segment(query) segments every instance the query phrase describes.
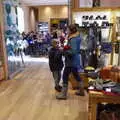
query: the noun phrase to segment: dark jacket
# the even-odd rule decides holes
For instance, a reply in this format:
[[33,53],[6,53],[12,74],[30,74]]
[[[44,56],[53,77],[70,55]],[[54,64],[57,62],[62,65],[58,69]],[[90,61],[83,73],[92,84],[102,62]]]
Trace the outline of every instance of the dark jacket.
[[51,71],[57,71],[62,70],[63,66],[62,55],[62,53],[59,49],[55,48],[52,47],[49,51],[49,66]]

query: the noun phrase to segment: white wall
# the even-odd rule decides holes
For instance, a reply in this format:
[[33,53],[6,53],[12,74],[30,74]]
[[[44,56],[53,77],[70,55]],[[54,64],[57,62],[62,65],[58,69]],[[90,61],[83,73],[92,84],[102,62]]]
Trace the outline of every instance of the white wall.
[[92,7],[92,5],[93,1],[92,3],[93,0],[80,0],[79,5],[81,7]]
[[[100,0],[101,2],[101,6],[104,7],[120,7],[120,0]],[[79,1],[80,5],[78,6],[83,7],[92,7],[92,1],[94,0],[79,0],[80,2]]]
[[33,10],[31,7],[30,12],[30,27],[32,31],[35,31],[36,27],[36,21],[34,8]]
[[20,6],[22,9],[24,13],[24,28],[25,32],[29,32],[31,30],[30,27],[30,8],[27,6]]
[[24,12],[22,8],[18,7],[17,9],[18,13],[18,29],[20,33],[21,33],[25,31],[24,26],[25,26],[24,19]]
[[101,6],[106,7],[113,7],[111,6],[116,7],[120,7],[120,0],[101,0]]

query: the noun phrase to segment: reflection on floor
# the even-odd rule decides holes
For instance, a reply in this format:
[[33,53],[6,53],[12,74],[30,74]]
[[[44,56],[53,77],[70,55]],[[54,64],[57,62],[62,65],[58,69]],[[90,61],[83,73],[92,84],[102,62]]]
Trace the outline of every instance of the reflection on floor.
[[[48,57],[36,57],[36,58],[28,56],[23,56],[23,61],[26,62],[48,62],[48,59],[45,59]],[[13,57],[15,56],[11,57],[10,56],[9,61],[17,61],[21,62],[22,60],[21,61],[21,56],[19,57],[15,57],[17,56]]]
[[68,100],[64,101],[59,101],[55,99],[55,94],[57,94],[54,90],[53,79],[48,67],[48,60],[47,58],[43,58],[38,62],[31,62],[27,68],[22,72],[15,77],[14,80],[11,80],[0,83],[0,120],[87,120],[88,108],[88,96],[82,97],[75,96],[73,90],[69,89],[69,96]]

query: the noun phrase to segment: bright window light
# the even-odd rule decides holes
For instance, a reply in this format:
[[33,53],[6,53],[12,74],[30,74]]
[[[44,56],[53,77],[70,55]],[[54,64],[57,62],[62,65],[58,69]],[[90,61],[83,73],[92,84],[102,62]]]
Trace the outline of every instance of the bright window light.
[[17,7],[18,15],[18,29],[21,34],[24,30],[24,13],[22,9],[23,8]]

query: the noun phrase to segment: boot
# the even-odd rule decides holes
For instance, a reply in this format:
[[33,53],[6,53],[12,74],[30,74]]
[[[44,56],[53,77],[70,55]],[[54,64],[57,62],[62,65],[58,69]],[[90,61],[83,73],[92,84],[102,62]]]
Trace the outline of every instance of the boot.
[[62,88],[59,84],[58,86],[55,86],[55,90],[58,92],[61,92]]
[[62,92],[56,96],[56,99],[62,100],[66,100],[67,98],[68,85],[63,85]]
[[80,83],[79,85],[79,89],[78,90],[75,94],[78,96],[85,96],[84,88],[83,83]]

